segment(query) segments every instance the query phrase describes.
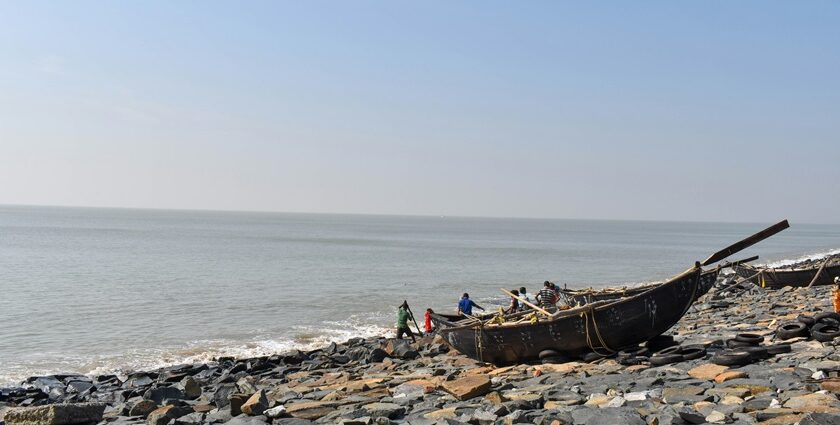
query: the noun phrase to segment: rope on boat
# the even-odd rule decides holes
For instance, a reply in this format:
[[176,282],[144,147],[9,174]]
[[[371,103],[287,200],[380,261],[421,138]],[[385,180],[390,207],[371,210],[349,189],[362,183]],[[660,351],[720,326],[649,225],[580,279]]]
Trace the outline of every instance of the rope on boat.
[[[605,357],[616,352],[608,347],[601,335],[594,315],[594,308],[590,305],[588,309],[582,312],[581,315],[584,319],[587,344],[592,351],[600,356]],[[594,329],[602,348],[608,351],[606,354],[599,352],[592,343],[591,336],[589,330],[589,313],[592,313],[592,321]]]

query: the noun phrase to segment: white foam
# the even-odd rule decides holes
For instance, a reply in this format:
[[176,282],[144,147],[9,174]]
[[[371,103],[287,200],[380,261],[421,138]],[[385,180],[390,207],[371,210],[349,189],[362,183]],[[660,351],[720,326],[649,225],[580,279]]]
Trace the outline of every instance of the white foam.
[[840,254],[840,248],[827,251],[813,253],[802,256],[797,258],[791,259],[784,259],[764,264],[764,266],[777,268],[782,267],[793,265],[805,261],[812,260],[819,260],[831,256]]

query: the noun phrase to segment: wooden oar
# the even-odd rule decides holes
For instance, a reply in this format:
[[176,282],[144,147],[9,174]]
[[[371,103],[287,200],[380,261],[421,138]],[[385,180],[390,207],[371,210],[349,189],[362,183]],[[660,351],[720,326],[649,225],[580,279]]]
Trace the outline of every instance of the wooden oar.
[[421,332],[418,324],[417,323],[413,313],[408,305],[406,300],[404,300],[404,304],[405,304],[412,320],[414,323],[419,335],[417,336],[423,336],[423,332]]
[[733,244],[713,254],[704,261],[703,260],[702,265],[708,265],[719,261],[725,258],[751,246],[789,227],[788,220],[784,220],[759,232],[751,236]]
[[726,268],[733,267],[738,265],[743,264],[757,260],[760,257],[756,255],[756,256],[751,257],[744,259],[731,262],[728,262],[722,265],[722,268]]
[[503,292],[510,296],[515,298],[521,302],[535,310],[540,312],[550,317],[553,316],[549,312],[513,294],[507,290],[503,288],[500,288]]

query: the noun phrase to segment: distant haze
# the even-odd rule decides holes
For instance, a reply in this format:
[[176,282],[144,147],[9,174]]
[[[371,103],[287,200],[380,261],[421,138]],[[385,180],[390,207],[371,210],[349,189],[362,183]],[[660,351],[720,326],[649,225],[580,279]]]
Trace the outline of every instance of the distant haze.
[[19,204],[319,212],[617,219],[772,222],[785,217],[795,222],[840,223],[840,2],[795,3],[749,1],[645,2],[242,2],[50,2],[0,2],[0,204]]

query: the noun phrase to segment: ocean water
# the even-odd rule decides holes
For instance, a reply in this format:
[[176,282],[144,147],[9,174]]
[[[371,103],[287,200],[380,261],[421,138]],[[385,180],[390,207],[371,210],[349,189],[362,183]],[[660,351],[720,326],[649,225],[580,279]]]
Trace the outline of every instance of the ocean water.
[[[0,384],[10,384],[31,375],[65,372],[84,373],[119,372],[208,359],[221,355],[248,356],[316,346],[353,337],[392,334],[397,305],[406,299],[419,317],[428,306],[438,311],[452,311],[462,292],[469,292],[481,305],[506,302],[499,288],[525,286],[535,292],[545,279],[575,287],[635,284],[668,278],[725,246],[773,223],[697,223],[301,214],[0,206]],[[793,224],[791,228],[732,258],[760,255],[762,262],[782,261],[837,250],[840,245],[840,226]]]

